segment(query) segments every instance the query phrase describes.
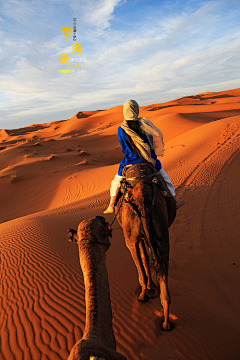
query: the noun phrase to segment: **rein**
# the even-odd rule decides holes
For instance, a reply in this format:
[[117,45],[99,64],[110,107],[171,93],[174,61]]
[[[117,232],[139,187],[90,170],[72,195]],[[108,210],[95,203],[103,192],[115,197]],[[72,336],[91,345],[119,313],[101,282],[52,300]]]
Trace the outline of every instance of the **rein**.
[[110,225],[110,229],[112,225],[116,219],[116,218],[121,207],[123,202],[125,193],[126,193],[127,189],[126,181],[121,180],[120,183],[122,187],[122,183],[124,183],[125,187],[124,186],[124,191],[123,193],[121,202],[119,207],[117,213],[116,213],[114,218]]
[[96,241],[91,241],[82,239],[85,241],[78,241],[79,246],[81,244],[99,244],[107,246],[110,246],[111,244],[110,242],[109,244]]

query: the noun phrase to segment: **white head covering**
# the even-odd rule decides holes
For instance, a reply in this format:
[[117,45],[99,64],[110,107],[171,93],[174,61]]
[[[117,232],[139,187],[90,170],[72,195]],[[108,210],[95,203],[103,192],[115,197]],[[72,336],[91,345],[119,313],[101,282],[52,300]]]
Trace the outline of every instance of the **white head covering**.
[[127,100],[124,105],[123,107],[123,111],[124,119],[127,120],[137,120],[139,113],[139,107],[138,103],[134,100]]
[[[154,146],[157,142],[152,139],[160,136],[161,142],[157,141],[158,147],[158,155],[163,156],[164,154],[164,149],[163,136],[160,130],[149,120],[143,117],[138,117],[139,113],[139,107],[138,103],[134,100],[127,100],[123,106],[123,110],[124,120],[121,126],[124,131],[131,137],[134,143],[140,152],[143,158],[154,165],[155,165],[156,161],[151,157],[151,149],[155,150]],[[150,146],[146,143],[143,140],[137,133],[130,129],[127,122],[127,121],[131,120],[138,120],[141,131],[147,136]]]

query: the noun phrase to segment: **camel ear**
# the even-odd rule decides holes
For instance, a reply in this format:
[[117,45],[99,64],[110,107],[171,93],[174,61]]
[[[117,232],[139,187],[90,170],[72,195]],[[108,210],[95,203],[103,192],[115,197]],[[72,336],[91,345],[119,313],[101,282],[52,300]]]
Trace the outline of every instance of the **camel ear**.
[[68,241],[72,242],[73,241],[78,241],[77,231],[73,229],[68,229]]
[[105,218],[101,216],[95,216],[95,219],[99,220],[102,224],[105,224]]
[[109,224],[110,223],[106,222],[104,217],[100,216],[95,216],[95,219],[99,221],[101,222],[99,223],[101,223],[103,227],[101,227],[102,236],[108,236],[112,237],[112,229]]

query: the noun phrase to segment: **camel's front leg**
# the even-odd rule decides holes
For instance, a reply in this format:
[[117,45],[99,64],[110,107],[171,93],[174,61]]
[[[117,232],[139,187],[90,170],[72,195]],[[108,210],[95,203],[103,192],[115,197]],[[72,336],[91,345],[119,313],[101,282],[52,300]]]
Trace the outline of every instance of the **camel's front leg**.
[[160,297],[161,303],[163,307],[164,315],[164,319],[161,325],[161,328],[164,330],[168,331],[172,330],[173,325],[169,320],[169,308],[171,301],[170,295],[168,289],[167,279],[166,276],[160,276],[160,292],[161,290]]

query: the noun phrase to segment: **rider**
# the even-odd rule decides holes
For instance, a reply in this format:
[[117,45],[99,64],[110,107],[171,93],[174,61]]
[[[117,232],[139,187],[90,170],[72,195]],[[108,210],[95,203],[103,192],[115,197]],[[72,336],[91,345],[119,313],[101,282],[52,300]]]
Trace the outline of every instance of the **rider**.
[[184,205],[185,201],[180,201],[176,199],[175,189],[168,175],[162,167],[160,162],[157,158],[157,155],[164,156],[164,146],[162,132],[149,120],[142,117],[138,117],[139,113],[139,104],[134,100],[127,100],[124,105],[123,109],[124,121],[118,129],[118,137],[124,157],[120,163],[118,172],[111,183],[110,195],[111,195],[109,207],[104,212],[105,214],[114,212],[114,205],[119,184],[123,177],[122,173],[124,166],[132,164],[146,162],[154,166],[163,177],[171,194],[175,200],[177,209]]

